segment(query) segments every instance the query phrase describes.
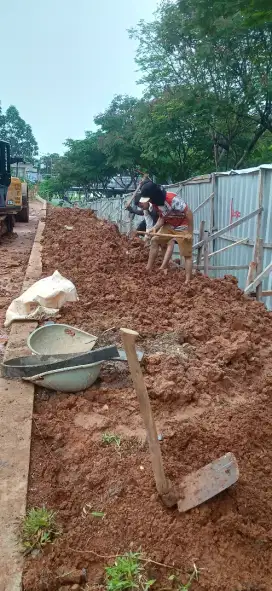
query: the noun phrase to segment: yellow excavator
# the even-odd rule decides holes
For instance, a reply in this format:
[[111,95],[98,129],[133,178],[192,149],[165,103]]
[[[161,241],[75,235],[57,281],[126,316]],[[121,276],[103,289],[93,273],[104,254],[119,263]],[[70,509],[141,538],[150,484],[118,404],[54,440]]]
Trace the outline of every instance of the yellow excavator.
[[12,232],[16,218],[19,221],[27,223],[29,220],[29,204],[28,187],[26,182],[22,182],[19,178],[11,177],[11,164],[22,162],[22,158],[12,158],[10,155],[10,146],[8,142],[0,140],[0,233]]

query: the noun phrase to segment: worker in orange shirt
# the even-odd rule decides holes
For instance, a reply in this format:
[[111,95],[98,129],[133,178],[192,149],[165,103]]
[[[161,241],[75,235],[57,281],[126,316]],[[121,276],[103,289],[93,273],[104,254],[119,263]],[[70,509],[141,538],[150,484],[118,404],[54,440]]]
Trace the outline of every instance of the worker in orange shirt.
[[[161,267],[162,270],[166,270],[172,255],[174,243],[178,243],[181,258],[183,256],[185,260],[185,284],[189,282],[192,276],[192,256],[193,234],[193,214],[181,196],[171,193],[167,193],[164,188],[149,180],[145,180],[141,186],[141,198],[138,205],[144,209],[149,207],[150,202],[157,213],[158,212],[159,218],[155,225],[149,232],[152,237],[147,270],[151,271],[158,254],[159,246],[167,244],[167,247]],[[173,239],[162,236],[166,234],[173,236]]]

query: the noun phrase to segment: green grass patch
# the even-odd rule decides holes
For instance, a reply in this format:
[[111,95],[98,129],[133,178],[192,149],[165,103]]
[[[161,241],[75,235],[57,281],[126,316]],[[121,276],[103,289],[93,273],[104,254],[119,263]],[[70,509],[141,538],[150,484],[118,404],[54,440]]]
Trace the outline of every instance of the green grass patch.
[[28,511],[22,523],[21,532],[21,541],[24,553],[27,554],[36,549],[40,549],[48,543],[52,543],[56,537],[60,534],[56,521],[56,513],[43,507],[41,508],[33,508]]
[[114,565],[106,567],[106,591],[124,591],[128,590],[145,591],[149,590],[155,582],[155,580],[149,580],[146,574],[145,568],[141,560],[141,553],[134,553],[130,552],[116,558]]

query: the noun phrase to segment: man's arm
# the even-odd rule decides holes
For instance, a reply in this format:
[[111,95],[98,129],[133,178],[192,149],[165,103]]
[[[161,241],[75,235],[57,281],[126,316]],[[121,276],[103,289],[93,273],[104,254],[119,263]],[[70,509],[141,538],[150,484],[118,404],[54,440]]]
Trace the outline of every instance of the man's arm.
[[158,231],[164,224],[165,223],[163,218],[161,217],[159,217],[158,221],[156,223],[153,227],[149,232],[150,233],[154,233]]
[[143,210],[135,205],[130,205],[126,207],[127,211],[129,211],[129,213],[133,213],[137,215],[143,216],[144,215]]

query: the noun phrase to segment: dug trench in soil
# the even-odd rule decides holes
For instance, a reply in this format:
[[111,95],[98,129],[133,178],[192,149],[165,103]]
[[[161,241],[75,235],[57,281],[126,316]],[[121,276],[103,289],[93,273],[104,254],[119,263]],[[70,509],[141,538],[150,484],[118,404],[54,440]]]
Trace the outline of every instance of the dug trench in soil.
[[[272,554],[271,503],[272,499],[271,484],[272,442],[271,408],[272,374],[271,357],[272,317],[263,305],[244,296],[232,277],[213,280],[198,274],[187,287],[182,272],[174,269],[165,277],[156,272],[148,277],[144,269],[148,253],[140,241],[130,242],[111,224],[97,220],[91,212],[49,209],[43,241],[43,273],[48,276],[56,269],[75,283],[79,296],[79,303],[66,305],[57,320],[75,325],[101,337],[99,343],[120,341],[119,328],[123,326],[135,329],[142,335],[138,345],[145,351],[144,373],[158,429],[163,436],[161,447],[167,474],[177,484],[187,474],[201,467],[228,451],[232,451],[239,461],[240,478],[237,484],[209,502],[183,515],[162,505],[156,493],[143,426],[127,367],[123,364],[104,364],[100,382],[79,395],[53,394],[40,389],[36,394],[28,500],[28,507],[45,505],[57,511],[62,532],[53,545],[48,545],[38,556],[26,558],[24,572],[24,591],[53,591],[62,588],[61,572],[87,570],[89,588],[105,589],[104,566],[112,562],[112,556],[140,548],[153,561],[172,566],[172,570],[150,562],[147,574],[156,581],[154,589],[171,588],[168,575],[179,571],[184,584],[194,563],[203,570],[191,588],[206,591],[271,591]],[[102,443],[102,435],[106,432],[122,436],[120,450]],[[105,513],[103,519],[92,516],[92,511]]]

